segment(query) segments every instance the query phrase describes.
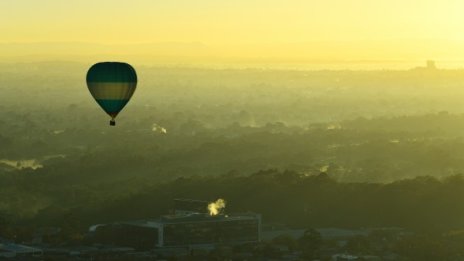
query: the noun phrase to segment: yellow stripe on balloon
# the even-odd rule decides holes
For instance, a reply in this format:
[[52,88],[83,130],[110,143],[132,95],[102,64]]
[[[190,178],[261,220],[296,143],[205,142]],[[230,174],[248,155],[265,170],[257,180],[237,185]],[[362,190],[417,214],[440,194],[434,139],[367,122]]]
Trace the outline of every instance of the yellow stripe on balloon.
[[135,91],[136,83],[132,82],[88,82],[88,87],[90,91],[95,99],[107,99],[116,100],[114,99],[123,100],[130,99],[134,92]]

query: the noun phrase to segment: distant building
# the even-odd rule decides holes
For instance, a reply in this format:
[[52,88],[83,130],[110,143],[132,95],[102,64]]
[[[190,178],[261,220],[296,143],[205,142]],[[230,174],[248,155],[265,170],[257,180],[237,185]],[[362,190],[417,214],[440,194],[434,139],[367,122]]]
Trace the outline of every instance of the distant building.
[[89,230],[93,235],[95,243],[118,246],[128,246],[140,249],[144,249],[170,247],[188,247],[204,245],[231,244],[229,245],[260,241],[261,221],[260,215],[251,213],[238,215],[221,215],[212,216],[202,213],[194,213],[192,214],[165,216],[158,219],[150,220],[123,222],[92,226]]
[[435,61],[433,60],[427,60],[426,63],[426,69],[430,70],[434,70],[437,69],[436,66]]
[[425,62],[425,66],[420,66],[410,69],[417,72],[426,72],[428,73],[433,72],[438,70],[436,64],[437,63],[433,60],[428,60]]
[[[372,230],[364,229],[351,229],[329,228],[316,228],[315,230],[321,235],[322,239],[327,240],[343,240],[351,238],[358,236],[367,236]],[[276,238],[280,236],[287,236],[292,238],[296,240],[302,237],[307,229],[289,229],[284,227],[284,228],[271,229],[269,228],[264,228],[262,232],[262,237],[261,237],[263,241],[271,241]]]
[[337,254],[332,256],[331,261],[347,261],[354,260],[373,261],[380,261],[383,259],[377,256],[359,256],[344,254]]
[[43,251],[41,249],[33,247],[17,244],[5,242],[1,243],[0,241],[0,259],[5,258],[11,258],[32,257],[38,257],[43,255]]

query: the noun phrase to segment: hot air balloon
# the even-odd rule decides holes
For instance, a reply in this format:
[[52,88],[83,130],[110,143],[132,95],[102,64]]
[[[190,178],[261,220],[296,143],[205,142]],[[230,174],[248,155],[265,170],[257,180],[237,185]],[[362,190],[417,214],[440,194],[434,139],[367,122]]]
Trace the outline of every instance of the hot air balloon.
[[110,125],[115,126],[115,118],[128,102],[132,96],[136,88],[137,82],[137,76],[133,67],[127,63],[115,62],[101,62],[93,65],[87,72],[86,80],[89,91],[96,101],[107,114],[111,116]]

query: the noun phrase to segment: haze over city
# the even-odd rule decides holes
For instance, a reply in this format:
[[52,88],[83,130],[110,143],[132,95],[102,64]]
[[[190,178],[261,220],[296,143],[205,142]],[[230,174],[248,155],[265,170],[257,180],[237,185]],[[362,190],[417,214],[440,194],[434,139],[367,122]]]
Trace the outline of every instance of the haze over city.
[[133,1],[94,1],[86,0],[70,3],[54,0],[39,1],[5,1],[0,4],[1,25],[0,56],[25,60],[24,56],[34,60],[51,58],[64,60],[79,59],[89,62],[96,54],[100,58],[123,57],[128,60],[150,62],[145,56],[154,56],[166,62],[186,63],[217,62],[312,63],[387,62],[383,67],[398,68],[398,64],[403,67],[428,59],[440,60],[449,67],[463,67],[464,24],[461,12],[464,8],[462,1],[438,1],[434,0],[390,1],[354,1],[332,0],[319,2],[295,0],[285,1],[272,0],[234,1],[219,1],[205,0],[192,2],[184,0],[164,2],[143,0]]
[[402,0],[354,1],[252,0],[220,1],[88,0],[74,1],[0,1],[0,260],[419,260],[464,260],[464,21],[462,1]]

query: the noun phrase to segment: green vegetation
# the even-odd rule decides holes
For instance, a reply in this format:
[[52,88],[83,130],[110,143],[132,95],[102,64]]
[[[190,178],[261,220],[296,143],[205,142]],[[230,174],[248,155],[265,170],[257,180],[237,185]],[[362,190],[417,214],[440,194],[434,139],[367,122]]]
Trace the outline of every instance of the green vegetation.
[[[182,197],[210,200],[220,197],[229,201],[228,212],[251,211],[262,213],[265,221],[283,223],[296,227],[400,227],[439,235],[446,242],[454,238],[449,232],[463,229],[464,209],[459,202],[464,197],[464,141],[463,70],[448,71],[419,69],[407,71],[326,71],[216,70],[185,68],[136,67],[139,74],[139,86],[132,100],[118,118],[118,127],[108,128],[108,119],[89,94],[85,84],[86,64],[50,63],[0,64],[0,236],[28,239],[37,227],[56,226],[63,228],[62,236],[69,240],[81,240],[88,224],[154,217],[169,212],[173,198]],[[368,242],[361,238],[347,246],[354,252],[363,250]],[[427,236],[419,234],[416,245],[405,242],[416,249],[427,248]],[[410,248],[397,248],[405,255],[415,255]]]

